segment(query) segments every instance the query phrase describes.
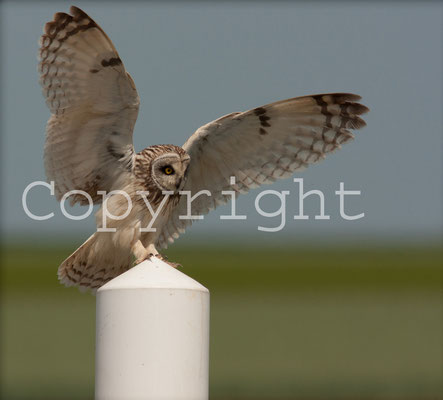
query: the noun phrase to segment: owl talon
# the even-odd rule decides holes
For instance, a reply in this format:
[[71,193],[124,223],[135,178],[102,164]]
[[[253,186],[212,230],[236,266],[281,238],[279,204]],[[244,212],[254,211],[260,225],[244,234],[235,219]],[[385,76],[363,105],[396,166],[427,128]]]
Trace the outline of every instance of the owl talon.
[[164,255],[160,254],[157,254],[156,257],[163,261],[174,268],[178,268],[183,266],[180,264],[168,261],[168,257]]
[[158,254],[149,253],[148,255],[142,258],[137,259],[134,264],[135,265],[137,265],[146,260],[150,260],[153,257],[155,257],[163,261],[174,268],[180,268],[183,266],[180,264],[176,263],[168,261],[168,260],[167,256],[163,255],[158,253]]
[[152,257],[157,256],[159,255],[157,254],[158,255],[151,253],[150,252],[147,256],[136,259],[136,262],[135,260],[134,265],[137,265],[141,263],[146,260],[150,260]]
[[182,265],[181,264],[167,261],[165,261],[168,265],[172,266],[172,267],[177,269],[178,268],[182,268]]

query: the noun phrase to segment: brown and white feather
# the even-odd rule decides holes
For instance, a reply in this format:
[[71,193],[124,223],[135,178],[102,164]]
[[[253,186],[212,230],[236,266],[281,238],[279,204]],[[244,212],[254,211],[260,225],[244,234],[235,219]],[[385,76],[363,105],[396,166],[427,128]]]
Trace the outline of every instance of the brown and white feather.
[[[47,23],[41,40],[39,70],[43,93],[52,114],[48,122],[45,149],[45,167],[48,180],[55,180],[56,194],[59,201],[69,190],[83,190],[91,196],[94,203],[101,203],[102,197],[97,191],[123,190],[130,196],[133,207],[125,219],[107,221],[107,227],[116,228],[116,232],[97,232],[59,266],[59,278],[64,283],[94,290],[132,266],[134,258],[143,259],[146,253],[156,252],[179,237],[192,222],[178,217],[187,214],[187,199],[174,191],[155,223],[156,232],[140,232],[152,219],[143,198],[137,195],[138,191],[149,192],[149,202],[156,209],[162,201],[164,187],[196,193],[207,189],[212,196],[201,195],[192,204],[192,214],[202,215],[231,199],[221,192],[233,190],[238,194],[279,179],[284,179],[318,161],[355,137],[351,130],[362,128],[366,123],[359,117],[369,109],[358,102],[359,96],[347,93],[336,93],[299,97],[276,102],[244,112],[237,112],[222,117],[199,128],[185,143],[182,148],[172,145],[158,145],[149,147],[135,155],[132,137],[139,106],[139,98],[134,84],[113,44],[105,33],[85,12],[72,6],[69,13],[56,13],[52,21]],[[120,195],[113,195],[106,201],[108,210],[114,215],[121,216],[126,212],[127,200]],[[178,166],[176,176],[162,177],[160,165],[166,159]],[[70,203],[87,204],[87,199],[80,195],[73,195]],[[103,207],[96,214],[98,228],[102,226]],[[230,184],[230,177],[235,177],[235,185]]]
[[[211,191],[211,197],[202,194],[192,203],[194,216],[206,214],[220,204],[224,204],[230,199],[230,195],[223,195],[222,191],[233,190],[240,194],[262,185],[271,183],[278,179],[288,178],[296,171],[301,171],[309,165],[324,159],[327,154],[336,150],[354,138],[354,134],[349,130],[362,128],[366,123],[358,116],[370,110],[358,102],[361,96],[345,93],[333,93],[293,98],[276,102],[244,112],[229,114],[199,128],[186,142],[183,147],[191,157],[187,183],[184,189],[195,193],[205,189]],[[160,249],[172,243],[193,221],[180,219],[179,215],[186,215],[186,198],[182,198],[159,237],[157,244]],[[236,185],[230,186],[230,176],[236,177]]]
[[[97,190],[109,191],[122,185],[133,168],[134,154],[132,135],[138,112],[139,98],[133,81],[127,72],[113,44],[101,28],[85,13],[76,7],[70,7],[71,15],[64,13],[55,13],[53,21],[46,23],[40,43],[39,64],[40,80],[45,98],[52,115],[48,122],[45,149],[45,167],[48,180],[55,181],[56,193],[58,200],[68,191],[75,189],[87,192],[95,202],[101,202],[101,196],[97,194]],[[79,202],[86,205],[87,201],[84,196],[79,195],[70,197],[72,203]]]

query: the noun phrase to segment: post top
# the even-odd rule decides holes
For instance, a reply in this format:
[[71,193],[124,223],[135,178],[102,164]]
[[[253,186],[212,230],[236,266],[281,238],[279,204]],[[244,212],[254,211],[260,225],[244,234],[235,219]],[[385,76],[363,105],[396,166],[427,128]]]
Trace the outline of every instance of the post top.
[[98,292],[109,290],[130,289],[183,289],[210,292],[203,285],[156,257],[146,260],[113,279],[98,289]]

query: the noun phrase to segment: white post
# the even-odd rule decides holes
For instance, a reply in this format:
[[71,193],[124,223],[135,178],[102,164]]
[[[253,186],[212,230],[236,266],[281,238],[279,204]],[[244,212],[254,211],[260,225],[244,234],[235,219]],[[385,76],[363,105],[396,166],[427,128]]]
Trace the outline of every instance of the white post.
[[95,400],[208,400],[209,328],[209,291],[202,285],[157,258],[152,258],[134,267],[101,287],[97,293],[96,324],[96,351]]

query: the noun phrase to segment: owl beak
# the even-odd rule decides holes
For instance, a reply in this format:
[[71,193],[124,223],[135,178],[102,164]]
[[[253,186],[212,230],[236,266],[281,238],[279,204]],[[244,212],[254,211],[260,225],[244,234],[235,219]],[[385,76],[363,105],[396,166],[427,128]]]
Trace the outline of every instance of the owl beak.
[[177,188],[176,192],[178,192],[182,190],[185,184],[186,180],[187,179],[183,178],[176,184],[176,190]]

